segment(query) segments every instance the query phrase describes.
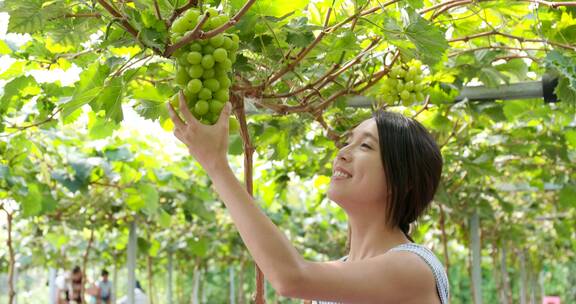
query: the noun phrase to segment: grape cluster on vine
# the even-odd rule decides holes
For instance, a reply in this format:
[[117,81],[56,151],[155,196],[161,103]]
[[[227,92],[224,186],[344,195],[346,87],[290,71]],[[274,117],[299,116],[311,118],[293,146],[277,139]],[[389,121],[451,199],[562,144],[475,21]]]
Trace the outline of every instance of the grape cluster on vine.
[[[229,98],[229,90],[232,83],[231,78],[232,66],[236,59],[236,54],[239,47],[239,37],[235,34],[222,33],[208,39],[193,41],[178,50],[174,53],[176,68],[175,83],[184,93],[188,107],[193,115],[201,122],[207,124],[213,124],[217,121],[221,111]],[[201,22],[206,13],[209,17],[200,29],[207,31],[218,28],[230,20],[226,15],[218,15],[218,11],[209,7],[204,14],[199,9],[190,9],[173,22],[171,29],[171,38],[175,41],[181,39]],[[178,104],[178,93],[172,99],[173,104]]]
[[424,80],[421,62],[414,59],[407,63],[401,63],[393,66],[388,75],[388,77],[384,78],[382,84],[382,99],[389,104],[395,104],[400,102],[404,105],[410,105],[415,103],[424,101],[427,88],[427,84]]

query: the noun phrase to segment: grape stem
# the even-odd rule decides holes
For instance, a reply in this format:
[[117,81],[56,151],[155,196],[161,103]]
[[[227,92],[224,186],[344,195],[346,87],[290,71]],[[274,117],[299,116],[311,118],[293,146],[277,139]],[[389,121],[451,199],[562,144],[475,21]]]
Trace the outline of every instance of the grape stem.
[[415,118],[424,111],[429,109],[430,99],[430,95],[427,95],[426,97],[424,106],[417,112],[411,117],[414,118]]
[[255,2],[255,0],[248,0],[236,15],[227,22],[215,29],[211,30],[207,32],[202,31],[201,28],[206,21],[210,17],[207,11],[201,21],[197,24],[195,28],[187,34],[179,41],[174,44],[167,46],[163,56],[170,57],[175,51],[189,43],[194,40],[201,40],[210,38],[215,36],[225,31],[229,28],[236,24]]

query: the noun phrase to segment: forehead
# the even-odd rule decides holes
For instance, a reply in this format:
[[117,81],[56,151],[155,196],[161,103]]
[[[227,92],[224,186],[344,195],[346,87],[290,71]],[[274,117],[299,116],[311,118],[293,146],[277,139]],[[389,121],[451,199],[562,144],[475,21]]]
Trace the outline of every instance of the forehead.
[[371,135],[376,139],[378,139],[378,132],[376,123],[374,119],[370,117],[370,119],[365,120],[353,129],[349,131],[347,135],[349,136],[349,137],[353,135],[356,136],[360,136]]

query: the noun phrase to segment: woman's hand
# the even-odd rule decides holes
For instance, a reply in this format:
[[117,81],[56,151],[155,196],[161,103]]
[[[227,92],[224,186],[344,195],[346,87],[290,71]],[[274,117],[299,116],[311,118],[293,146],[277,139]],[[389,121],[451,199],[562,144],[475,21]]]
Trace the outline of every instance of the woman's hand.
[[174,135],[187,146],[190,153],[208,173],[223,165],[227,165],[228,135],[229,122],[228,117],[231,111],[231,105],[228,101],[220,113],[218,121],[213,125],[206,125],[198,121],[192,114],[187,107],[184,94],[181,90],[179,93],[179,108],[184,120],[182,120],[168,101],[168,108],[170,116],[175,126]]

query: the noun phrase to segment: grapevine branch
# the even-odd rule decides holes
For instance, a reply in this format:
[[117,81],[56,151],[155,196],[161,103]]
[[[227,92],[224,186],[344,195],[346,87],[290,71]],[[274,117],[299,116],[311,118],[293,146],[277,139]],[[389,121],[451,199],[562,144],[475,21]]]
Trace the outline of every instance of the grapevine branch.
[[237,23],[241,18],[250,8],[254,4],[255,0],[248,0],[240,10],[227,22],[216,29],[205,32],[201,30],[202,25],[206,22],[209,16],[209,12],[206,12],[203,18],[192,31],[187,34],[179,41],[174,44],[167,46],[166,50],[165,50],[163,55],[166,57],[170,57],[175,51],[194,40],[201,39],[207,39],[215,36],[225,31],[229,28]]
[[330,7],[327,12],[325,17],[324,30],[320,32],[320,34],[316,37],[312,43],[305,48],[300,51],[294,60],[289,64],[276,73],[272,75],[264,82],[264,86],[270,85],[274,83],[275,81],[279,79],[289,71],[293,70],[304,57],[323,39],[327,32],[326,30],[327,28],[332,10],[332,7]]
[[381,39],[377,38],[372,41],[368,47],[367,47],[354,58],[342,66],[336,64],[327,72],[317,80],[291,92],[279,94],[266,94],[261,97],[266,98],[285,98],[294,96],[305,91],[309,89],[317,90],[322,88],[341,74],[347,70],[349,70],[353,65],[358,64],[365,55],[372,49],[377,45],[380,40]]
[[185,5],[179,8],[175,9],[173,13],[170,17],[168,21],[169,25],[171,25],[177,17],[187,10],[198,5],[198,0],[189,0]]
[[58,109],[49,115],[46,119],[39,122],[38,122],[23,126],[12,125],[11,128],[13,128],[17,130],[17,131],[21,131],[34,127],[39,126],[48,122],[52,120],[55,115],[62,111],[62,108],[58,108]]
[[490,36],[497,35],[505,37],[516,40],[520,42],[528,42],[541,43],[548,44],[567,49],[571,50],[576,51],[576,46],[569,45],[551,41],[547,40],[541,39],[526,38],[505,33],[500,32],[496,30],[491,30],[493,31],[489,31],[452,39],[448,40],[450,43],[462,41],[467,42],[472,39]]
[[[437,8],[438,9],[445,11],[449,9],[457,6],[469,4],[475,2],[481,2],[494,1],[492,0],[451,0],[445,2],[439,3],[421,10],[419,13],[423,14],[427,13],[431,11],[437,11],[433,14],[438,14]],[[576,6],[576,1],[560,1],[556,2],[540,0],[515,0],[518,2],[528,2],[540,4],[548,6],[552,8],[557,8],[563,6],[567,6],[571,7]],[[448,9],[445,8],[448,7]]]
[[496,46],[492,45],[490,46],[480,47],[467,49],[460,51],[449,53],[448,56],[449,58],[461,55],[465,53],[478,51],[481,50],[508,50],[529,51],[545,51],[548,49],[542,48],[530,48],[526,47],[526,48],[515,47],[501,46]]
[[[137,41],[141,43],[142,45],[146,45],[140,40],[139,36],[139,32],[128,22],[128,18],[124,16],[118,11],[109,3],[105,0],[97,0],[97,2],[101,4],[114,18],[118,20],[123,28],[134,37],[135,37]],[[150,47],[155,53],[160,54],[162,54],[160,50],[154,47]]]

